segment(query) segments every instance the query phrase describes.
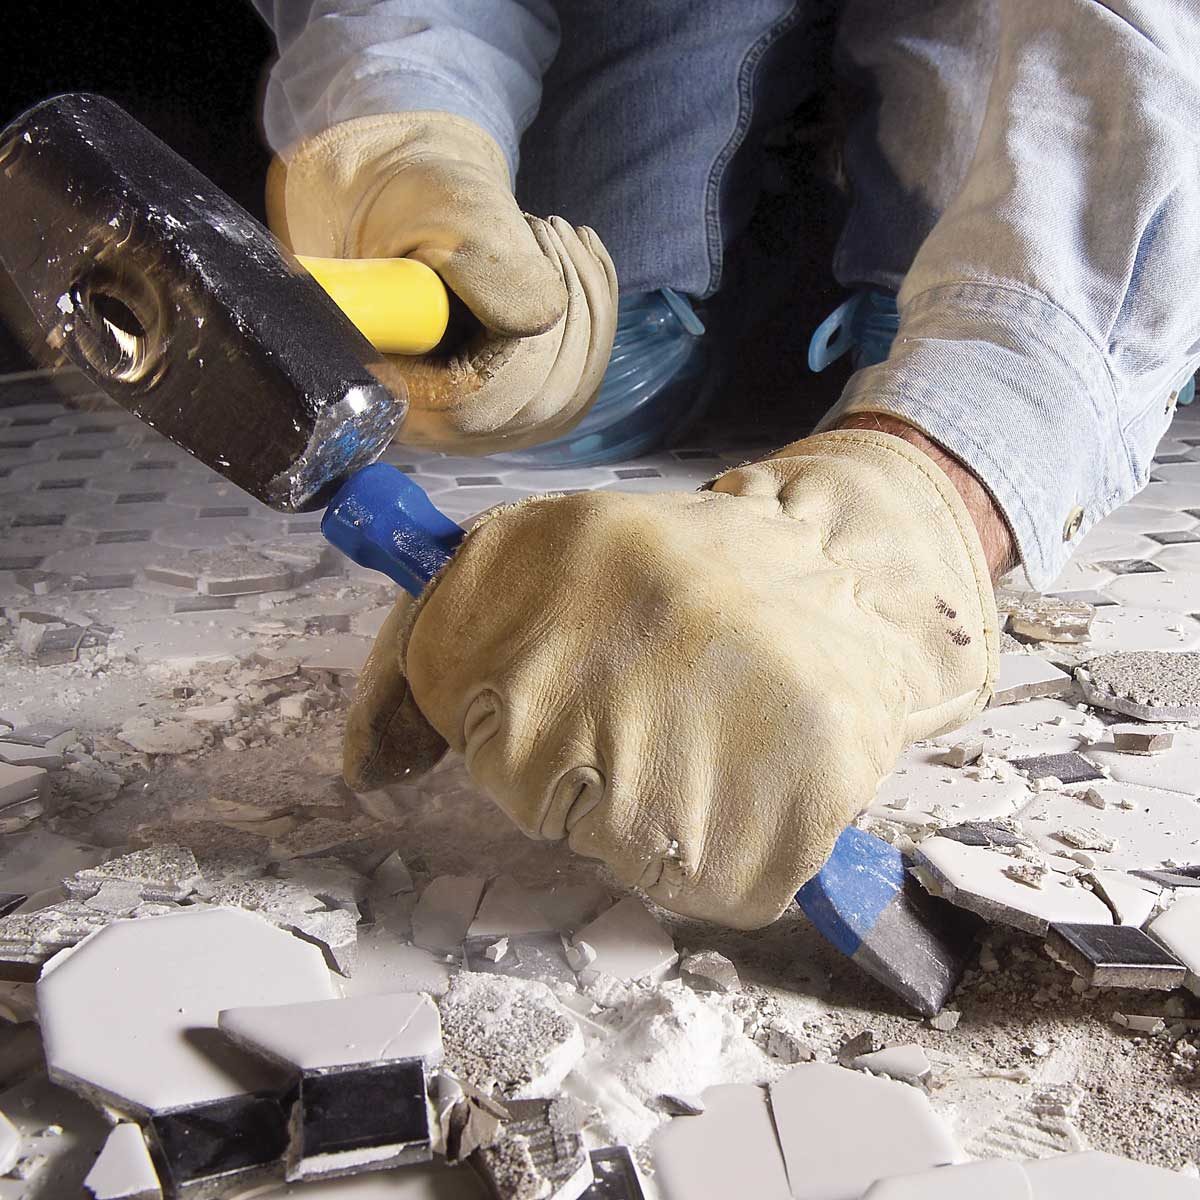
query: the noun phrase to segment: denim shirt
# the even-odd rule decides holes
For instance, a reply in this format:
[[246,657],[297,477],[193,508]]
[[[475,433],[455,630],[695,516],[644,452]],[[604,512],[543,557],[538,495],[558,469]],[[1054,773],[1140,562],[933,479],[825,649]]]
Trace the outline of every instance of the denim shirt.
[[[1175,394],[1200,361],[1200,4],[1195,0],[890,0],[846,0],[840,19],[838,66],[875,96],[850,133],[846,162],[856,200],[834,266],[841,283],[899,287],[900,330],[887,361],[856,373],[823,425],[853,411],[891,412],[920,428],[968,465],[991,492],[1010,523],[1031,583],[1049,588],[1075,546],[1093,524],[1145,486],[1156,444],[1171,420]],[[718,286],[720,249],[707,231],[726,196],[717,184],[747,126],[745,104],[763,97],[758,69],[767,41],[799,26],[818,0],[606,0],[603,21],[640,22],[639,45],[661,46],[658,63],[641,61],[625,79],[600,34],[584,47],[574,32],[583,3],[539,0],[254,0],[278,38],[279,58],[268,80],[263,120],[276,150],[343,119],[389,111],[443,109],[474,120],[497,139],[516,177],[520,137],[538,114],[543,78],[555,57],[588,52],[616,84],[605,89],[599,66],[592,74],[587,119],[562,122],[573,136],[544,157],[579,163],[568,217],[595,225],[612,249],[625,287],[668,286],[702,295]],[[626,105],[617,120],[654,129],[655,106],[683,105],[685,140],[660,139],[662,154],[635,153],[600,127],[597,104]],[[655,169],[695,182],[695,222],[680,221],[678,195],[659,227],[654,222]],[[628,99],[631,79],[660,81],[654,98]],[[702,58],[706,46],[721,48],[726,58]],[[581,144],[579,130],[595,130],[596,140]]]

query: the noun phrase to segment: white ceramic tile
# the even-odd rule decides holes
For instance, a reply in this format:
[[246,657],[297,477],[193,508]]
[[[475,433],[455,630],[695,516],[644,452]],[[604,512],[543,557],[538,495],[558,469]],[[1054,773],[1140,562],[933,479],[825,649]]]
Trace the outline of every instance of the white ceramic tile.
[[1152,561],[1166,572],[1177,575],[1200,575],[1200,541],[1165,546],[1154,555]]
[[1098,563],[1112,560],[1141,559],[1147,558],[1159,548],[1159,544],[1140,533],[1121,528],[1113,528],[1102,523],[1093,528],[1074,549],[1073,556],[1085,561]]
[[993,708],[1015,702],[1059,694],[1070,689],[1071,679],[1067,673],[1035,654],[1004,653],[1000,655],[998,672],[992,703]]
[[273,1006],[229,1009],[219,1013],[219,1027],[226,1036],[246,1048],[280,1064],[306,1070],[377,1062],[395,1058],[422,1057],[431,1068],[443,1060],[438,1011],[427,994],[402,993]]
[[597,955],[586,971],[625,980],[662,980],[679,959],[671,938],[641,901],[633,897],[625,897],[579,931],[574,940],[589,944]]
[[1127,575],[1110,582],[1105,588],[1105,592],[1124,605],[1143,608],[1163,609],[1180,614],[1200,613],[1200,577],[1188,574],[1172,575],[1164,572]]
[[1032,1186],[1021,1164],[1002,1160],[994,1160],[945,1166],[913,1174],[902,1175],[878,1182],[865,1193],[863,1200],[976,1200],[1033,1200]]
[[161,1195],[161,1188],[141,1130],[138,1125],[130,1122],[121,1122],[112,1129],[99,1156],[84,1181],[84,1186],[95,1200],[157,1200]]
[[6,1115],[0,1112],[0,1175],[6,1175],[16,1163],[20,1156],[21,1146],[21,1137],[19,1132]]
[[882,1075],[901,1081],[914,1081],[923,1079],[931,1074],[932,1066],[922,1047],[913,1042],[889,1047],[859,1056],[852,1061],[851,1066],[855,1069],[865,1069],[873,1074]]
[[1054,697],[990,708],[957,730],[934,739],[938,746],[949,747],[961,742],[980,741],[986,754],[1017,757],[1066,753],[1080,748],[1086,744],[1088,732],[1097,726],[1096,719],[1069,702]]
[[453,1168],[429,1165],[412,1165],[389,1171],[377,1171],[346,1178],[282,1185],[266,1190],[255,1189],[251,1196],[230,1198],[232,1200],[488,1200],[489,1193],[474,1171],[467,1166]]
[[1188,977],[1186,985],[1195,994],[1200,995],[1200,889],[1179,889],[1173,903],[1147,926],[1147,932],[1176,955],[1188,968]]
[[1135,496],[1135,502],[1140,506],[1174,510],[1194,509],[1200,507],[1200,483],[1190,482],[1151,483]]
[[741,1084],[710,1087],[701,1094],[705,1110],[698,1116],[675,1117],[650,1141],[655,1163],[655,1180],[664,1200],[729,1200],[735,1196],[759,1200],[789,1200],[792,1194],[766,1093],[762,1088]]
[[48,963],[38,984],[38,1003],[49,1071],[58,1081],[109,1101],[120,1110],[135,1115],[219,1099],[274,1082],[278,1076],[229,1044],[216,1029],[218,1012],[230,1008],[332,998],[337,994],[319,949],[239,909],[213,909],[112,923]]
[[449,985],[450,971],[444,955],[438,955],[419,947],[399,941],[396,933],[385,924],[359,929],[357,959],[351,978],[342,980],[340,986],[347,996],[371,995],[420,991],[436,996],[443,994]]
[[[877,818],[914,825],[943,824],[956,824],[963,821],[989,820],[1013,815],[1030,796],[1028,786],[1024,779],[994,780],[979,778],[982,769],[973,765],[962,768],[948,767],[939,761],[945,750],[939,746],[913,746],[904,752],[893,772],[882,780],[868,812]],[[957,733],[948,737],[950,744],[959,739]]]
[[[1085,847],[1082,852],[1100,869],[1136,869],[1157,867],[1169,860],[1187,863],[1200,863],[1200,799],[1179,793],[1102,780],[1067,791],[1046,791],[1034,797],[1018,816],[1018,824],[1047,854],[1072,855],[1070,840],[1061,836],[1063,831],[1090,830],[1115,843],[1113,850]],[[1106,801],[1105,808],[1098,808],[1084,798],[1087,791],[1094,791]]]
[[536,895],[532,890],[522,887],[512,877],[502,875],[491,881],[484,894],[474,918],[467,932],[469,937],[515,935],[549,931],[552,927],[536,902]]
[[458,949],[477,911],[485,882],[481,876],[439,876],[431,881],[421,894],[412,916],[413,941],[418,946],[435,952],[448,953]]
[[1108,582],[1117,576],[1112,571],[1076,557],[1072,557],[1057,577],[1049,590],[1056,592],[1101,589]]
[[1200,1195],[1200,1182],[1168,1170],[1097,1151],[1056,1156],[1025,1163],[1025,1170],[1032,1186],[1033,1200],[1132,1200],[1196,1200]]
[[960,1161],[963,1155],[921,1091],[911,1086],[826,1064],[806,1064],[794,1068],[769,1086],[770,1103],[794,1199],[799,1200],[858,1200],[871,1185],[884,1178]]
[[[1195,519],[1182,512],[1144,506],[1133,501],[1113,511],[1094,528],[1109,531],[1117,530],[1144,535],[1160,532],[1191,529],[1199,523]],[[1169,467],[1155,468],[1156,474],[1173,469]]]
[[1161,609],[1118,604],[1098,609],[1092,624],[1088,647],[1098,653],[1111,651],[1152,650],[1174,651],[1200,648],[1200,620]]
[[14,765],[0,760],[0,808],[38,797],[48,779],[46,771],[36,766]]
[[1127,783],[1196,795],[1200,795],[1200,731],[1180,726],[1174,728],[1175,736],[1170,749],[1151,755],[1143,755],[1117,752],[1112,741],[1101,741],[1088,748],[1085,755],[1108,771],[1114,780]]
[[1043,934],[1051,922],[1112,924],[1112,915],[1103,901],[1071,878],[1052,869],[1039,887],[1030,886],[1006,874],[1004,870],[1020,860],[985,847],[970,846],[935,835],[921,843],[917,853],[917,865],[932,872],[937,882],[937,891],[947,899],[988,919],[1011,925],[1034,934]]

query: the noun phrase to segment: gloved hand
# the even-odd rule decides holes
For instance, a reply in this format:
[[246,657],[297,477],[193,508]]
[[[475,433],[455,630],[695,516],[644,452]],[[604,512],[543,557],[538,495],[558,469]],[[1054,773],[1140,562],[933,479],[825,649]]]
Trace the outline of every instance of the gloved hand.
[[814,436],[720,477],[709,492],[639,496],[608,491],[532,499],[487,515],[418,602],[394,611],[372,650],[348,724],[344,769],[351,786],[363,791],[429,768],[448,745],[464,753],[470,774],[531,838],[565,839],[576,852],[605,860],[621,880],[678,912],[748,929],[772,922],[827,857],[840,831],[867,805],[904,744],[954,727],[980,711],[990,694],[997,662],[997,613],[983,550],[967,510],[946,476],[919,450],[888,434],[848,429]]
[[581,418],[598,391],[610,355],[616,322],[617,282],[607,251],[591,228],[574,229],[557,216],[546,219],[522,215],[514,199],[504,156],[490,136],[469,120],[439,111],[370,116],[340,123],[307,140],[271,165],[266,204],[272,229],[296,254],[361,258],[410,256],[435,269],[484,327],[460,353],[449,359],[388,357],[382,380],[403,379],[412,405],[399,440],[415,445],[473,455],[520,448],[563,435]]

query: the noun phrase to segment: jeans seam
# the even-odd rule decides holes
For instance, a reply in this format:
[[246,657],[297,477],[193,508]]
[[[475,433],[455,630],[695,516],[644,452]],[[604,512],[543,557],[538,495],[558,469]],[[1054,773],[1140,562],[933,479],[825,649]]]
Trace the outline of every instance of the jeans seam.
[[711,295],[720,284],[724,262],[724,243],[720,219],[720,195],[728,165],[743,143],[753,117],[753,89],[758,67],[768,50],[800,20],[802,0],[794,0],[791,9],[752,44],[739,67],[737,80],[738,114],[734,129],[710,169],[705,195],[704,221],[710,261],[709,277],[703,294]]

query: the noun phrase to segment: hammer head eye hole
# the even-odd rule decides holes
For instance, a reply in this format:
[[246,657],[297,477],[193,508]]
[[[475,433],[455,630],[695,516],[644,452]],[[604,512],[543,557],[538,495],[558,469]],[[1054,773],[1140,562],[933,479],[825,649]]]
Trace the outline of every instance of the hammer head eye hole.
[[156,322],[144,315],[152,312],[154,307],[149,297],[139,297],[115,282],[85,279],[72,288],[73,314],[73,340],[76,349],[91,370],[109,381],[130,384],[146,383],[153,376],[159,359],[157,340],[149,327]]

